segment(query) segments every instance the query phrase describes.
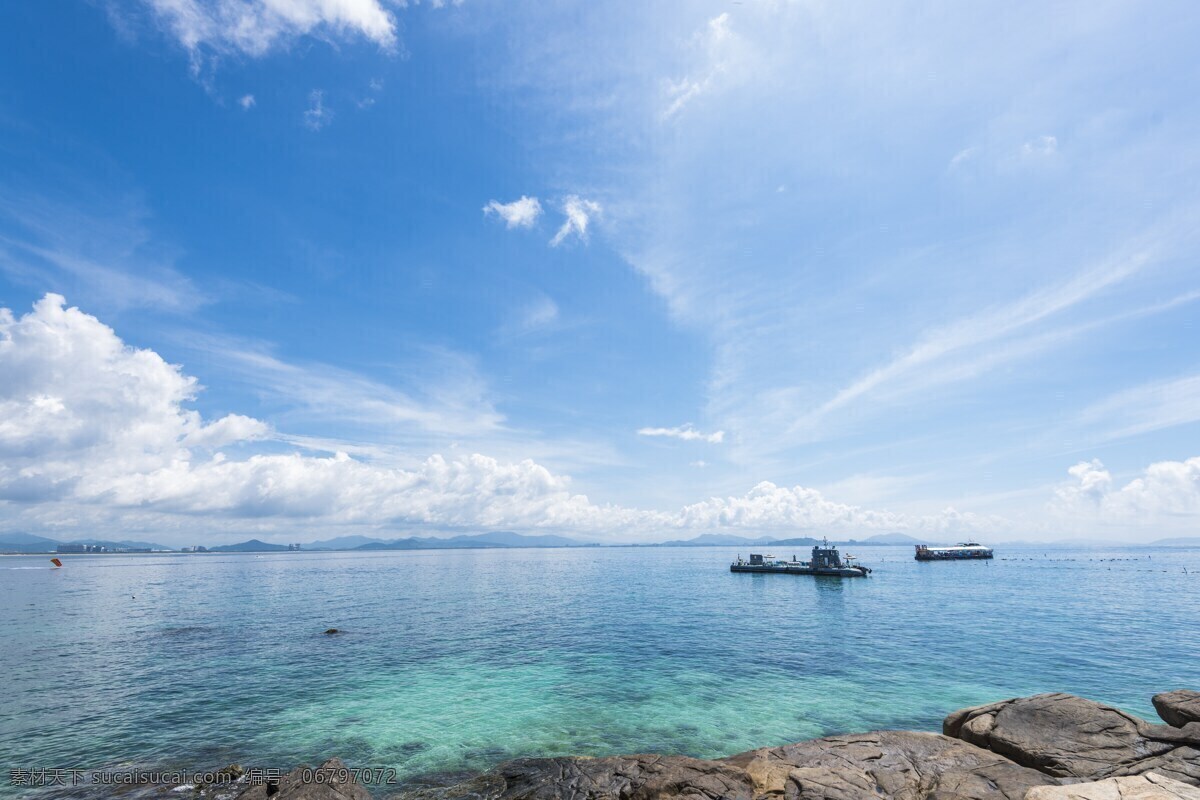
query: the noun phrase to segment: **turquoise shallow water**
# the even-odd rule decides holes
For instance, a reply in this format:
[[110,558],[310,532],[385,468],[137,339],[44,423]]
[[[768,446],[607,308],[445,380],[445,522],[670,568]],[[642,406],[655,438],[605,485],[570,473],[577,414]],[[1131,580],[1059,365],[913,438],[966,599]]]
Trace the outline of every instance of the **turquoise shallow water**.
[[[651,751],[713,756],[840,732],[885,728],[938,729],[945,713],[963,706],[1040,691],[1070,691],[1153,717],[1149,696],[1157,690],[1200,686],[1200,549],[1133,548],[1095,549],[1002,548],[993,562],[917,564],[908,548],[863,548],[855,554],[876,571],[868,580],[728,573],[733,548],[587,548],[581,549],[185,556],[71,557],[63,570],[49,570],[46,556],[0,558],[0,678],[0,766],[6,768],[218,767],[233,761],[283,766],[340,754],[354,766],[396,767],[401,779],[444,770],[482,769],[513,756]],[[347,632],[340,637],[320,634],[331,625]]]

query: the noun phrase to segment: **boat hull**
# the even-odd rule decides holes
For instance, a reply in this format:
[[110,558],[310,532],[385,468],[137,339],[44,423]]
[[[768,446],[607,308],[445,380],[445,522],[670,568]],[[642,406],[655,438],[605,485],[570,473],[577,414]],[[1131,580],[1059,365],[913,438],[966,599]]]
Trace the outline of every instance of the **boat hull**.
[[990,552],[982,553],[945,553],[930,552],[926,553],[919,553],[915,556],[915,560],[920,561],[942,561],[965,560],[993,559],[994,555]]
[[841,577],[866,577],[869,572],[865,567],[843,567],[839,568],[831,567],[814,568],[804,567],[793,567],[766,565],[733,564],[729,567],[731,572],[764,573]]

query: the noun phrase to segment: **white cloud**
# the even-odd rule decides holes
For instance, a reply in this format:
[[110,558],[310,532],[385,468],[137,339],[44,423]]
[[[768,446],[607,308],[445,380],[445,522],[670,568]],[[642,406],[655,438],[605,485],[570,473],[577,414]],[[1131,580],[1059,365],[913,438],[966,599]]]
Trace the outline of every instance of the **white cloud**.
[[1059,511],[1091,521],[1131,528],[1155,522],[1181,526],[1194,532],[1196,522],[1200,517],[1200,457],[1193,457],[1183,461],[1163,461],[1150,464],[1140,476],[1118,488],[1111,474],[1098,459],[1079,463],[1067,470],[1074,480],[1056,490],[1056,504]]
[[701,33],[697,34],[695,41],[701,51],[703,63],[694,74],[667,83],[668,104],[662,116],[665,120],[675,116],[689,103],[712,89],[729,68],[731,59],[730,47],[735,37],[732,31],[729,12],[724,12],[709,21]]
[[567,197],[561,209],[567,218],[549,244],[556,247],[568,238],[574,236],[586,243],[588,239],[588,229],[591,218],[597,216],[601,213],[601,208],[598,203],[572,195]]
[[959,512],[951,507],[936,515],[916,516],[866,509],[829,500],[815,489],[798,486],[791,488],[781,487],[769,482],[761,482],[745,495],[738,497],[715,498],[683,507],[675,523],[679,527],[698,530],[725,528],[741,528],[751,530],[893,530],[955,533],[996,528],[997,520]]
[[75,484],[78,491],[96,491],[107,475],[157,469],[186,455],[188,445],[214,447],[240,440],[260,438],[269,431],[263,423],[236,414],[205,424],[198,413],[182,406],[196,394],[197,383],[151,351],[127,347],[104,324],[74,308],[65,308],[63,297],[51,294],[36,303],[33,311],[17,320],[7,308],[0,311],[0,395],[0,452],[4,457],[0,472],[0,487],[33,483],[57,490]]
[[1056,154],[1058,146],[1058,141],[1056,137],[1051,135],[1042,135],[1033,140],[1025,142],[1022,146],[1021,151],[1022,156],[1028,158],[1042,157],[1043,158],[1052,156]]
[[704,441],[710,443],[720,443],[724,440],[725,432],[721,430],[706,434],[696,430],[690,425],[669,428],[657,427],[645,427],[637,430],[637,434],[642,436],[675,438],[687,441]]
[[330,458],[260,453],[236,461],[220,448],[275,436],[264,422],[234,414],[208,423],[186,406],[198,393],[197,381],[151,351],[126,346],[111,328],[75,308],[67,308],[62,297],[49,294],[19,319],[7,308],[0,315],[0,456],[0,499],[51,502],[126,511],[247,517],[318,517],[336,522],[423,523],[434,525],[555,525],[602,513],[566,490],[568,481],[529,461],[506,465],[479,455],[454,459],[432,456],[415,469],[391,469],[360,462],[343,455]]
[[397,42],[395,19],[379,0],[143,0],[185,48],[194,53],[204,48],[218,53],[233,52],[259,57],[277,47],[285,47],[292,41],[305,35],[346,38],[362,37],[387,50],[393,49]]
[[256,100],[253,94],[246,94],[240,98],[238,102],[241,107],[246,110],[253,108],[256,104]]
[[1067,505],[1076,506],[1083,504],[1097,506],[1110,491],[1113,483],[1111,475],[1097,458],[1090,461],[1078,463],[1068,469],[1068,473],[1076,482],[1059,488],[1056,492],[1058,499]]
[[314,131],[319,131],[330,123],[334,116],[333,111],[324,105],[324,91],[315,89],[310,92],[309,98],[310,106],[302,113],[305,126]]
[[484,215],[496,215],[503,219],[508,229],[519,228],[529,228],[533,226],[542,213],[542,207],[537,197],[523,196],[517,200],[507,203],[501,203],[496,200],[491,200],[483,208]]
[[[198,516],[202,525],[284,532],[364,526],[381,531],[420,525],[432,531],[499,527],[552,530],[611,540],[655,539],[674,533],[719,530],[856,532],[902,530],[942,536],[1011,531],[1003,518],[961,512],[951,507],[936,513],[905,513],[840,502],[814,488],[761,482],[745,494],[711,498],[668,511],[599,504],[572,490],[571,479],[526,458],[506,462],[479,454],[452,457],[434,454],[401,467],[376,462],[374,448],[361,448],[362,458],[278,452],[280,443],[304,441],[275,431],[265,422],[234,413],[209,421],[189,407],[199,390],[196,380],[152,351],[127,346],[110,327],[50,293],[19,319],[8,309],[0,309],[0,510],[0,529],[39,528],[137,529],[180,530],[194,539]],[[1099,461],[1083,461],[1068,470],[1072,480],[1054,491],[1054,511],[1087,526],[1118,524],[1126,528],[1192,526],[1200,516],[1200,457],[1151,464],[1142,475],[1121,485]],[[704,433],[687,426],[639,430],[639,434],[720,443],[723,432]],[[312,392],[311,382],[296,383],[292,367],[260,358],[253,361],[273,381],[294,379],[286,391]]]

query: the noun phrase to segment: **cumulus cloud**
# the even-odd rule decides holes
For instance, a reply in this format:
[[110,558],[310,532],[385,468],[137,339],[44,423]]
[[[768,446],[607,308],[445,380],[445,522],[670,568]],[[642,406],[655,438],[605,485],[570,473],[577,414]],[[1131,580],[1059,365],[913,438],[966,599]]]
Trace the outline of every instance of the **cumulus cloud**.
[[152,351],[130,348],[97,319],[65,305],[64,298],[51,293],[35,304],[33,311],[17,320],[9,309],[0,309],[0,394],[0,495],[10,484],[34,482],[56,491],[74,485],[79,490],[100,492],[106,471],[116,474],[158,469],[187,455],[187,446],[214,447],[267,435],[267,425],[236,414],[206,424],[197,412],[183,406],[196,395],[198,383]]
[[309,108],[304,111],[303,118],[305,126],[314,131],[319,131],[330,123],[334,116],[333,111],[324,104],[324,91],[314,89],[309,96]]
[[556,247],[569,238],[573,236],[586,243],[588,239],[588,229],[591,218],[598,216],[601,212],[601,206],[597,203],[571,194],[564,202],[562,210],[566,217],[564,222],[551,241],[549,245]]
[[1067,470],[1073,480],[1056,490],[1056,504],[1061,511],[1120,525],[1144,524],[1148,520],[1165,518],[1186,521],[1190,518],[1189,526],[1194,527],[1196,518],[1200,516],[1200,457],[1194,457],[1181,461],[1163,461],[1150,464],[1140,476],[1118,487],[1111,474],[1099,460],[1080,462]]
[[304,35],[344,38],[362,37],[386,50],[394,48],[397,40],[395,19],[379,0],[143,0],[167,29],[185,48],[194,53],[204,49],[217,53],[232,52],[259,57]]
[[246,94],[240,98],[238,102],[241,107],[246,110],[253,108],[256,104],[256,100],[253,94]]
[[19,318],[6,308],[0,313],[0,462],[0,499],[70,503],[173,514],[254,517],[320,518],[337,522],[424,523],[443,526],[490,525],[576,525],[606,511],[567,491],[567,480],[530,461],[505,465],[479,454],[451,461],[435,454],[415,469],[391,469],[357,461],[345,456],[257,453],[236,461],[220,448],[274,435],[265,423],[236,413],[208,423],[186,405],[197,396],[198,382],[150,350],[129,347],[107,326],[52,294],[37,302],[31,312]]
[[703,441],[715,444],[720,443],[724,440],[725,432],[721,430],[706,434],[696,430],[691,424],[687,425],[669,428],[657,427],[645,427],[637,430],[637,434],[642,436],[675,438],[687,441]]
[[529,228],[533,226],[542,213],[542,206],[536,197],[523,196],[519,199],[508,203],[502,203],[494,199],[488,202],[483,208],[485,216],[495,215],[503,219],[507,229],[520,228]]
[[828,500],[819,490],[798,486],[791,488],[781,487],[769,482],[761,482],[744,496],[713,498],[684,507],[673,522],[676,527],[698,530],[737,528],[752,530],[905,530],[931,533],[962,533],[995,527],[998,520],[960,512],[950,506],[938,514],[919,516],[872,510]]

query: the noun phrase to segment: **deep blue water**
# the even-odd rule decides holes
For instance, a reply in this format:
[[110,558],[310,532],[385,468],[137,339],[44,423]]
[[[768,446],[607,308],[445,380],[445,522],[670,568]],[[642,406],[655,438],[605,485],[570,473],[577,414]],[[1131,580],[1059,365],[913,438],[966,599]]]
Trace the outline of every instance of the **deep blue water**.
[[[939,729],[942,716],[956,708],[1039,691],[1069,691],[1152,717],[1151,693],[1200,685],[1200,548],[999,548],[996,561],[918,564],[908,548],[863,548],[855,554],[876,571],[868,580],[729,573],[730,548],[590,548],[578,549],[70,557],[62,570],[50,570],[47,557],[0,557],[0,768],[110,768],[125,765],[213,768],[235,761],[284,766],[340,754],[354,766],[391,766],[403,777],[445,770],[483,769],[511,756],[649,751],[713,756],[840,732],[885,728]],[[347,632],[334,638],[321,635],[330,626]]]

